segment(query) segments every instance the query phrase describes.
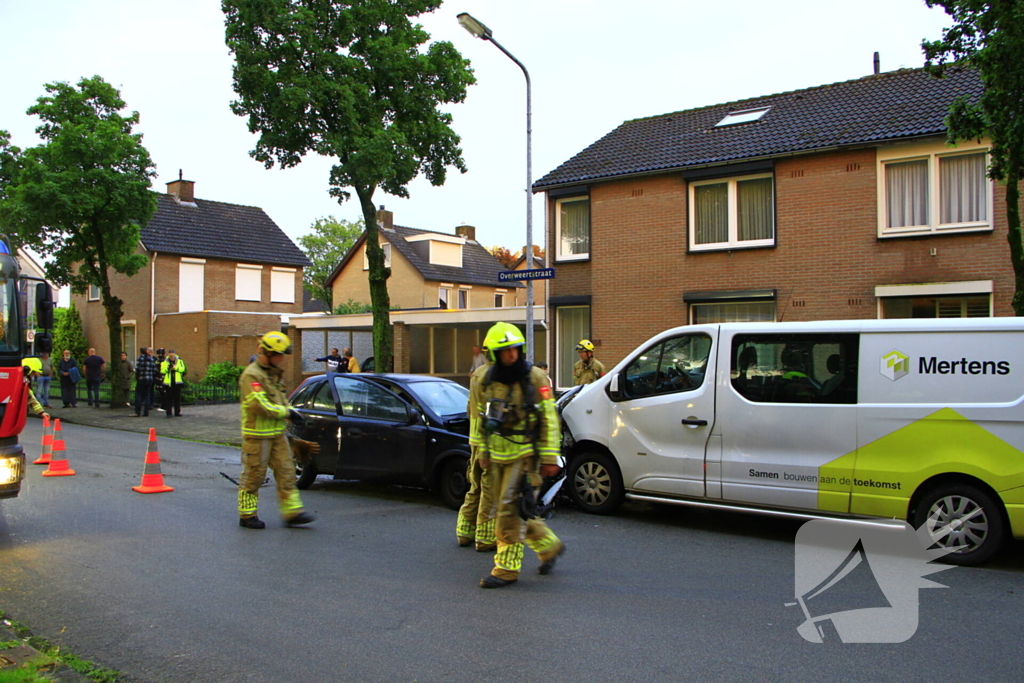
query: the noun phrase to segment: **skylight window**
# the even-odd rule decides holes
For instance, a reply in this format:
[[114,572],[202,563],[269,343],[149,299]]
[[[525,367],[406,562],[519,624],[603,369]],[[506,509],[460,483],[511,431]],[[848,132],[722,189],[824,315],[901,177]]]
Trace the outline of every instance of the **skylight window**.
[[757,121],[769,111],[771,107],[760,108],[731,112],[724,117],[720,122],[716,124],[716,127],[728,126],[737,124]]

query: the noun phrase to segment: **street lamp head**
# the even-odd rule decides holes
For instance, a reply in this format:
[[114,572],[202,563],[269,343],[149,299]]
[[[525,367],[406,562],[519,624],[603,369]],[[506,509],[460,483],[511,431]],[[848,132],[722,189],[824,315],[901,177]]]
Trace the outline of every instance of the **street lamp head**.
[[486,40],[490,39],[492,35],[492,31],[481,22],[477,20],[468,13],[461,13],[457,15],[458,22],[470,33],[474,36]]

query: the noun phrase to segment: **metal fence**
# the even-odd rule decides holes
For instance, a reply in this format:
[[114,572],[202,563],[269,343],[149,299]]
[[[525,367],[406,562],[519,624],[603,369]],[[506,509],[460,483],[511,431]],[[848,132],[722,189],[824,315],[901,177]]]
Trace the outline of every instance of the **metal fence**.
[[[239,391],[237,385],[230,386],[224,385],[201,383],[186,383],[183,388],[181,399],[182,405],[202,405],[235,403],[239,402]],[[61,390],[59,381],[51,383],[48,403],[52,405],[61,403]],[[105,381],[99,386],[100,403],[111,403],[111,384]],[[76,384],[76,395],[79,401],[84,402],[88,400],[85,380],[83,380]],[[129,403],[133,403],[135,396],[135,383],[133,382],[129,391],[127,399]],[[154,397],[154,401],[158,406],[160,399],[158,388]],[[41,395],[36,398],[42,401]]]

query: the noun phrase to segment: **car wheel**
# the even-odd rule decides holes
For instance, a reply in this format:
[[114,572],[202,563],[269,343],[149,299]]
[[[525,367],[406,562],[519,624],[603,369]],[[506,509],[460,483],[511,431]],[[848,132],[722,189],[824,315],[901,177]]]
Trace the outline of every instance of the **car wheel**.
[[441,469],[437,484],[437,489],[445,503],[450,509],[457,510],[461,508],[466,494],[469,488],[467,473],[468,459],[453,457],[445,461]]
[[914,514],[913,527],[920,528],[923,524],[934,541],[933,548],[953,548],[952,552],[944,556],[941,561],[952,564],[969,566],[983,563],[994,555],[1002,547],[1005,537],[1005,524],[1002,507],[989,494],[970,484],[945,484],[932,489],[925,494],[918,505]]
[[571,460],[567,482],[570,496],[575,504],[587,513],[603,515],[611,514],[621,505],[625,494],[622,478],[617,465],[611,456],[601,453],[585,452]]
[[309,488],[315,480],[318,474],[318,471],[314,463],[311,461],[305,464],[296,463],[296,485],[298,489],[304,490]]

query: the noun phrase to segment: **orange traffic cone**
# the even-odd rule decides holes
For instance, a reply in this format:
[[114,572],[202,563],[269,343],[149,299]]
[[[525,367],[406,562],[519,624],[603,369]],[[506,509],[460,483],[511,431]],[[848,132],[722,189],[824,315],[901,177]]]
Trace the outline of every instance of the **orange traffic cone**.
[[51,459],[47,470],[42,473],[43,477],[62,476],[71,476],[76,474],[75,470],[71,469],[65,455],[65,447],[63,438],[61,436],[61,427],[60,420],[56,418],[55,423],[52,445]]
[[174,488],[164,484],[160,466],[160,462],[155,428],[150,428],[149,435],[149,449],[146,454],[141,484],[132,488],[135,492],[144,493],[172,492]]
[[43,416],[43,423],[42,448],[42,455],[36,460],[32,464],[43,465],[48,465],[51,460],[53,437],[53,431],[49,416]]

